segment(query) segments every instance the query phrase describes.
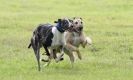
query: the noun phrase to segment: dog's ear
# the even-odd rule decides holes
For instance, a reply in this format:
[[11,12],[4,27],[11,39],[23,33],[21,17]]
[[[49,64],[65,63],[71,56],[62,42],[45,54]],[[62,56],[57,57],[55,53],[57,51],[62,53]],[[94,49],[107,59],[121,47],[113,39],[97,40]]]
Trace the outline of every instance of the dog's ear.
[[54,23],[62,22],[61,21],[61,19],[58,19],[58,21],[54,21]]
[[81,16],[80,19],[82,20]]
[[58,21],[54,21],[54,23],[58,23]]
[[73,17],[73,19],[76,19],[76,17]]
[[61,19],[58,19],[58,22],[61,22]]

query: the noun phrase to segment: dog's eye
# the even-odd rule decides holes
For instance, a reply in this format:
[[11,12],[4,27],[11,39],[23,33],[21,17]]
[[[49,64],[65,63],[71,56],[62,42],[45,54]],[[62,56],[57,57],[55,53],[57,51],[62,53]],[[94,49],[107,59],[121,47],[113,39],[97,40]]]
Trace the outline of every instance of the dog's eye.
[[68,23],[68,21],[63,21],[66,23]]
[[75,24],[78,24],[78,22],[75,22]]
[[80,23],[83,24],[83,22]]

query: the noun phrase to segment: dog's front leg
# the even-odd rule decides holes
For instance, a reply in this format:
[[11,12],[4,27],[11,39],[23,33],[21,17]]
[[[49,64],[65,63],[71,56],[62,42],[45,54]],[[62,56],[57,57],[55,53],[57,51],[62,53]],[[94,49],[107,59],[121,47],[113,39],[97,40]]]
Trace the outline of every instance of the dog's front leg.
[[[74,46],[69,43],[67,43],[66,48],[69,52],[71,52],[75,51],[77,54],[79,59],[80,59],[81,61],[82,57],[78,48]],[[70,53],[70,54],[74,55],[71,53]]]
[[52,58],[56,59],[57,57],[56,52],[57,54],[57,50],[52,48],[50,48],[50,56],[51,60]]
[[31,41],[31,45],[33,49],[37,60],[38,66],[38,70],[40,71],[41,70],[40,63],[40,44],[38,38],[38,36],[36,36],[32,38]]
[[56,59],[57,57],[56,53],[57,53],[56,49],[53,49],[53,58]]
[[92,43],[92,41],[90,37],[86,37],[83,32],[80,37],[82,47],[85,48],[86,45],[91,45]]
[[56,62],[58,62],[64,58],[62,58],[64,54],[64,49],[66,46],[66,39],[63,33],[61,36],[61,44],[62,48],[61,49],[61,53],[57,59],[56,58]]
[[64,54],[64,47],[62,47],[61,52],[61,54],[56,58],[55,59],[56,62],[58,62],[64,59],[62,58]]
[[85,48],[85,47],[87,43],[86,37],[85,37],[84,33],[81,33],[80,39],[82,47]]

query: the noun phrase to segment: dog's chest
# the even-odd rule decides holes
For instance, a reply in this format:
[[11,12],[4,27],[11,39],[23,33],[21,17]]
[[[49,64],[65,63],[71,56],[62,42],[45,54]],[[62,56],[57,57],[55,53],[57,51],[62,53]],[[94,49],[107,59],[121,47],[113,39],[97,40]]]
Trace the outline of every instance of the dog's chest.
[[75,46],[79,46],[81,42],[81,38],[79,34],[75,33],[73,33],[72,43],[73,42],[72,44]]
[[52,31],[53,35],[54,35],[52,39],[52,42],[51,47],[54,47],[52,48],[57,47],[63,45],[65,41],[64,40],[64,33],[60,33],[55,26],[54,28],[53,26]]

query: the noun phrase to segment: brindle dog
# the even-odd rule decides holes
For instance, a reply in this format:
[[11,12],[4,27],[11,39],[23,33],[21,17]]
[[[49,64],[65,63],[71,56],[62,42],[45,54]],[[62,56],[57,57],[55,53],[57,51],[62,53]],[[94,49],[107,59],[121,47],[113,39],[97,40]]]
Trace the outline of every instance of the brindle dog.
[[[43,46],[46,52],[46,55],[50,57],[51,55],[48,49],[50,49],[52,51],[57,50],[55,49],[61,46],[63,46],[63,48],[66,44],[65,38],[64,36],[64,32],[70,29],[72,28],[70,27],[74,27],[73,26],[70,20],[66,18],[62,18],[64,19],[58,19],[58,20],[56,24],[57,25],[45,24],[41,24],[33,31],[33,35],[31,39],[31,41],[28,47],[28,48],[32,47],[34,51],[38,64],[38,68],[39,72],[41,68],[40,65],[40,48]],[[59,58],[61,57],[57,58],[58,57],[54,57],[57,62],[61,59]],[[63,54],[63,50],[62,53]],[[60,55],[61,56],[63,55]]]

